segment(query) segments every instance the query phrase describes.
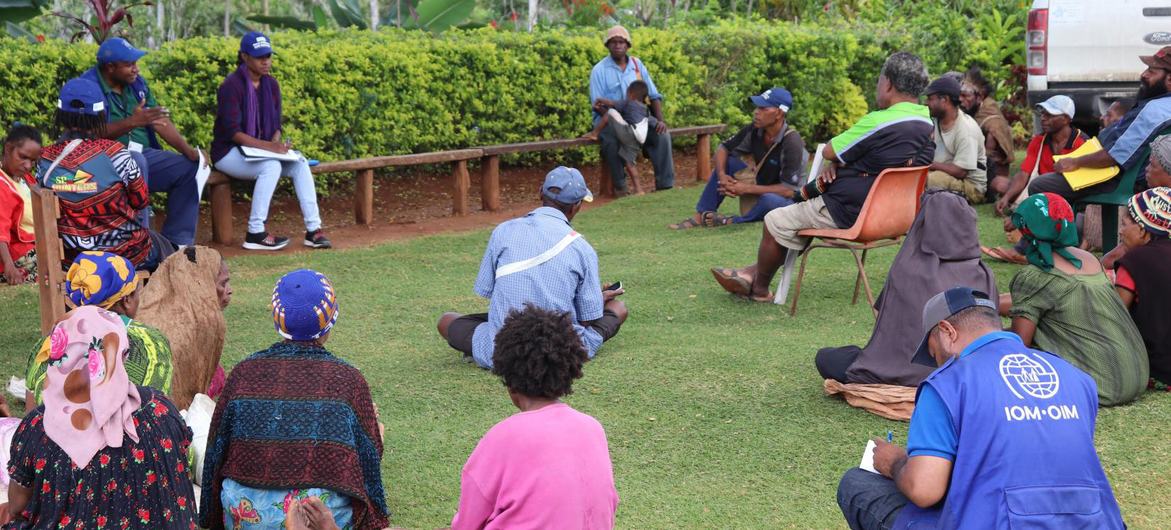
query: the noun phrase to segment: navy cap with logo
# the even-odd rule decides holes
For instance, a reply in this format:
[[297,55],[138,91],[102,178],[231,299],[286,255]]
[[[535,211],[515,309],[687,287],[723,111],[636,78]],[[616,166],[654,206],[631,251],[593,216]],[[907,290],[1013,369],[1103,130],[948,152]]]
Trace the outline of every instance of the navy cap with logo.
[[262,33],[253,31],[246,34],[241,38],[240,51],[245,53],[253,57],[264,57],[272,54],[273,50],[270,42],[267,36]]
[[917,351],[912,359],[913,363],[934,367],[938,365],[928,349],[928,338],[932,330],[942,321],[970,307],[986,307],[996,311],[998,306],[990,299],[986,293],[967,287],[954,287],[932,297],[925,305],[922,312],[923,332],[923,339]]
[[88,79],[74,78],[66,82],[61,88],[57,105],[60,110],[66,112],[96,116],[105,110],[105,97],[98,84]]
[[759,95],[755,95],[748,97],[757,108],[774,107],[779,108],[783,111],[788,112],[794,102],[791,93],[786,89],[782,87],[775,87],[765,91]]
[[548,173],[542,187],[542,194],[558,202],[571,205],[583,201],[592,202],[593,197],[581,173],[577,169],[559,166]]
[[124,62],[131,63],[136,62],[147,53],[132,46],[127,40],[120,38],[111,38],[106,40],[100,45],[96,55],[97,60],[99,64],[104,64],[118,62]]

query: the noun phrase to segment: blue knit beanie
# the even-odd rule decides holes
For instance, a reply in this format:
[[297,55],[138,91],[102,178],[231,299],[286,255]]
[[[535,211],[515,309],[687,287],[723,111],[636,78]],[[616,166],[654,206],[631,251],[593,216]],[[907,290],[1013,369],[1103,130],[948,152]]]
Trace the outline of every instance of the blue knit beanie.
[[297,341],[310,341],[322,337],[332,329],[338,317],[338,307],[333,287],[329,279],[321,273],[308,269],[299,269],[288,273],[278,280],[273,292],[272,305],[274,324],[277,331],[284,338]]

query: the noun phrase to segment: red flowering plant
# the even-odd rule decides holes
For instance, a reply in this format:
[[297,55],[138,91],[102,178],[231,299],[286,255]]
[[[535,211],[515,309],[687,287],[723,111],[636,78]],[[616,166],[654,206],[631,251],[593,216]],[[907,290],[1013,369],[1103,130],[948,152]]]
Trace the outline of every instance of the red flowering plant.
[[130,8],[140,6],[154,6],[153,2],[147,1],[125,5],[115,9],[111,0],[87,0],[94,14],[92,21],[87,21],[78,16],[54,10],[53,15],[74,21],[84,28],[72,36],[72,40],[76,41],[88,33],[99,44],[111,37],[114,26],[125,20],[128,27],[133,27],[133,16],[129,13]]

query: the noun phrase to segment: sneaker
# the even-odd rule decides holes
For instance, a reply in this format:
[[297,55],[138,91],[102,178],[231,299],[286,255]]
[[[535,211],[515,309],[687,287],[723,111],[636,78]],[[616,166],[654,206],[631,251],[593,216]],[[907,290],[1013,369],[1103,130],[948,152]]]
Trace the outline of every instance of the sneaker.
[[318,229],[310,232],[306,232],[303,244],[307,247],[321,249],[327,249],[332,247],[330,240],[325,235],[322,229]]
[[249,232],[246,236],[245,242],[243,244],[243,249],[254,250],[267,250],[274,251],[283,249],[288,245],[289,239],[286,237],[279,237],[273,236],[266,232],[254,233]]

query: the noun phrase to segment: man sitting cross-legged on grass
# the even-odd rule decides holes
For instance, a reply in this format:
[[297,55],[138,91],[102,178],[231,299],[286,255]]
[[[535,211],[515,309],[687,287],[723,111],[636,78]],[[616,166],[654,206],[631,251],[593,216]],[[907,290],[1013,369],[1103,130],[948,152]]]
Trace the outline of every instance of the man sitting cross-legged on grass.
[[846,472],[838,486],[837,501],[851,529],[951,528],[955,529],[1066,528],[1124,529],[1120,511],[1093,445],[1098,402],[1094,379],[1056,355],[1027,348],[1016,334],[1002,331],[995,303],[982,293],[960,286],[936,295],[922,308],[923,340],[912,362],[940,366],[920,385],[907,437],[907,450],[876,438],[873,462],[878,474],[857,467]]
[[573,380],[581,377],[587,353],[577,335],[577,322],[572,313],[545,310],[529,304],[522,310],[513,310],[496,336],[493,371],[507,388],[510,401],[521,411],[496,424],[480,440],[462,470],[459,509],[452,522],[452,530],[492,528],[565,528],[599,529],[612,528],[618,500],[605,431],[595,418],[577,411],[560,399],[572,393]]
[[616,335],[627,316],[626,306],[615,298],[624,293],[622,289],[603,289],[599,280],[597,256],[593,248],[569,224],[585,202],[593,201],[581,172],[573,168],[557,167],[548,174],[541,189],[542,206],[523,217],[505,222],[494,230],[486,249],[475,285],[476,293],[490,300],[488,313],[465,315],[447,312],[438,321],[438,331],[454,349],[464,353],[464,360],[473,360],[482,368],[492,368],[495,337],[509,312],[530,303],[543,308],[567,312],[574,316],[574,326],[591,359],[603,343]]
[[879,110],[866,115],[848,130],[832,139],[821,152],[827,163],[818,178],[804,187],[794,198],[798,203],[770,211],[764,218],[764,229],[756,263],[741,269],[711,269],[717,280],[728,291],[755,301],[772,301],[769,286],[775,273],[784,262],[788,251],[803,252],[810,239],[798,235],[799,230],[821,228],[846,228],[853,225],[878,174],[889,167],[924,166],[931,162],[935,148],[932,137],[934,127],[926,107],[917,102],[928,82],[927,72],[920,58],[908,52],[897,52],[886,60],[876,85],[876,99]]

